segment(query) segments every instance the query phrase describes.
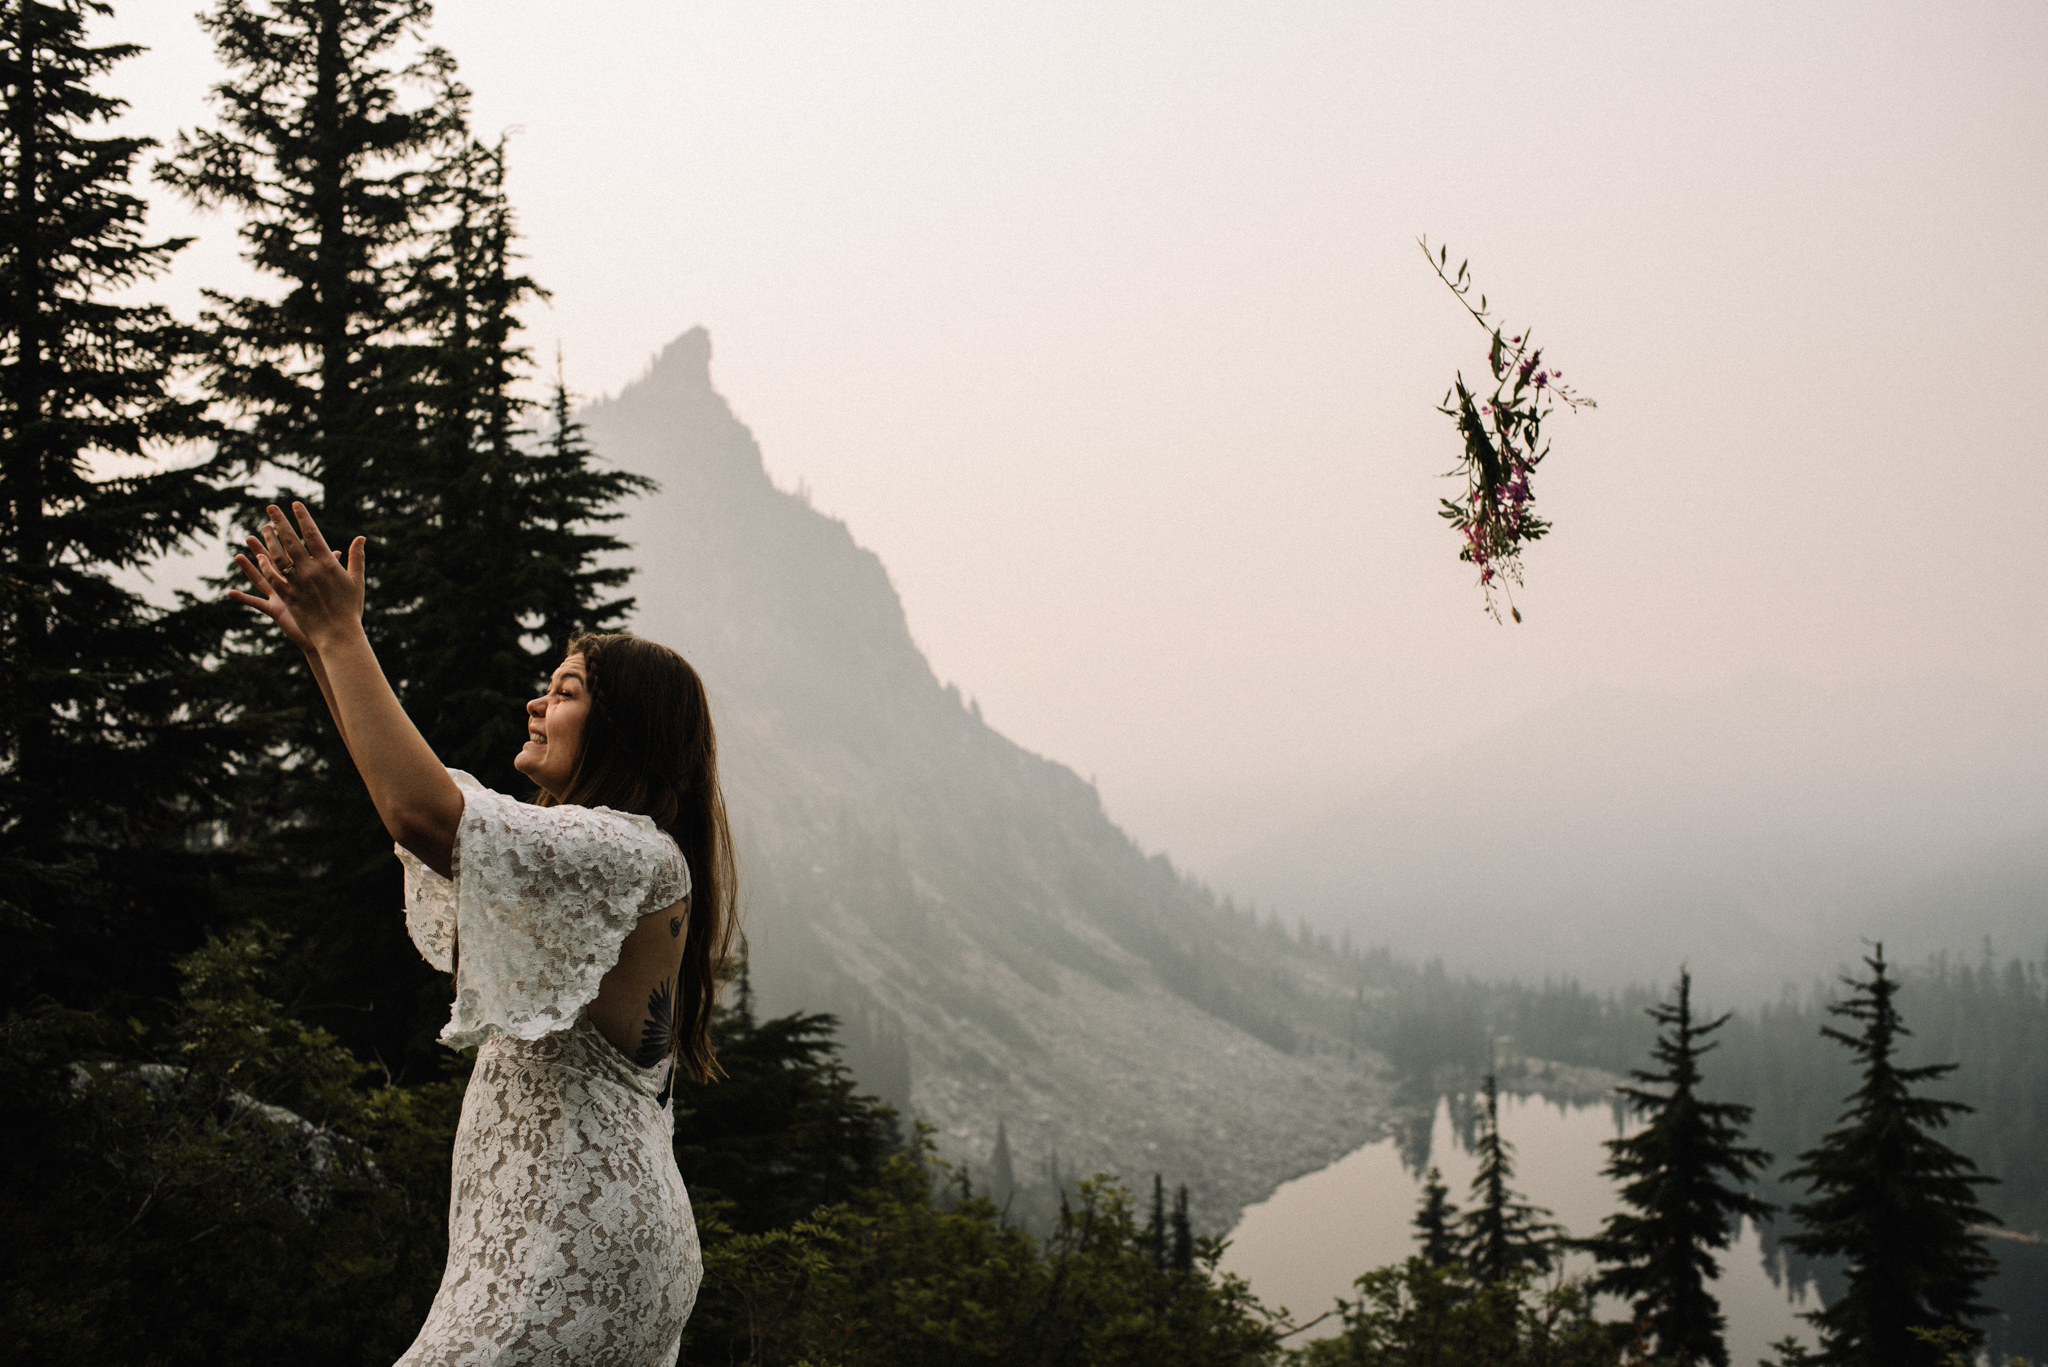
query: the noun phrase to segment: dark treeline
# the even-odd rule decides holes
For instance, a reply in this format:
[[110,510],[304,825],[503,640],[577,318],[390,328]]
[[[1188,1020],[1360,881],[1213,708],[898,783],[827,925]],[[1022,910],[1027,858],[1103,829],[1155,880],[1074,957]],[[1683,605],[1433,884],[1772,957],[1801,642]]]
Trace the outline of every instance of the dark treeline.
[[[1385,1061],[1408,1103],[1431,1110],[1448,1096],[1464,1144],[1472,1140],[1478,1080],[1493,1071],[1508,1089],[1546,1092],[1562,1102],[1607,1098],[1609,1081],[1545,1069],[1555,1063],[1621,1077],[1639,1065],[1657,1038],[1651,1010],[1666,994],[1642,985],[1600,993],[1572,979],[1506,983],[1450,973],[1440,961],[1414,965],[1381,948],[1364,950],[1268,919],[1262,929],[1277,962],[1294,968],[1285,987],[1263,992],[1257,975],[1239,980],[1247,1013],[1284,1013],[1295,1049],[1369,1051]],[[1971,1107],[1950,1121],[1955,1144],[2002,1181],[1986,1202],[2012,1230],[2048,1234],[2048,959],[1997,958],[1988,943],[1976,960],[1940,954],[1898,972],[1900,1009],[1910,1032],[1899,1043],[1905,1065],[1959,1064],[1940,1084],[1940,1095]],[[1735,1010],[1716,1041],[1704,1094],[1754,1107],[1753,1138],[1768,1151],[1787,1157],[1810,1145],[1833,1123],[1854,1080],[1850,1061],[1820,1033],[1845,988],[1840,980],[1787,989],[1776,1002]],[[1427,1126],[1403,1132],[1410,1167],[1419,1173],[1429,1164]],[[1329,990],[1305,991],[1302,978],[1321,979]],[[1696,982],[1701,999],[1714,1001],[1713,983]],[[1225,914],[1244,916],[1226,901]]]
[[[1353,1005],[1353,1038],[1383,1054],[1401,1078],[1419,1080],[1431,1094],[1470,1093],[1481,1075],[1495,1068],[1510,1085],[1543,1091],[1546,1078],[1525,1076],[1528,1060],[1555,1061],[1622,1075],[1640,1064],[1656,1036],[1648,1010],[1659,994],[1643,988],[1597,994],[1570,980],[1534,986],[1452,977],[1435,964],[1418,970],[1375,952],[1360,957],[1365,984]],[[1993,958],[1988,952],[1974,964],[1939,955],[1902,973],[1899,1006],[1911,1032],[1900,1044],[1906,1065],[1960,1064],[1941,1084],[1941,1095],[1972,1107],[1949,1122],[1954,1143],[2002,1181],[1986,1202],[2014,1230],[2038,1234],[2048,1230],[2048,962]],[[1705,1094],[1754,1107],[1753,1139],[1768,1151],[1786,1157],[1810,1145],[1833,1123],[1855,1079],[1850,1060],[1819,1033],[1842,986],[1833,982],[1787,993],[1774,1003],[1735,1012],[1719,1035],[1704,1085]]]

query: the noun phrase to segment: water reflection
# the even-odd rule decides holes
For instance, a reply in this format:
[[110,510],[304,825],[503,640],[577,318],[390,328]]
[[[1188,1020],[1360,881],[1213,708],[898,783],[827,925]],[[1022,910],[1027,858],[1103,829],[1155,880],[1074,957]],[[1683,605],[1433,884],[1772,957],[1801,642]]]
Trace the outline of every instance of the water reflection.
[[[1222,1265],[1246,1278],[1265,1303],[1285,1305],[1305,1320],[1324,1309],[1367,1269],[1400,1261],[1414,1251],[1410,1222],[1419,1199],[1419,1176],[1433,1162],[1461,1205],[1477,1167],[1471,1148],[1478,1111],[1471,1092],[1408,1097],[1383,1141],[1355,1151],[1329,1167],[1280,1187],[1269,1200],[1246,1210]],[[1515,1146],[1517,1186],[1531,1202],[1548,1208],[1574,1234],[1590,1234],[1619,1204],[1614,1186],[1598,1173],[1607,1156],[1601,1142],[1620,1133],[1621,1114],[1610,1102],[1578,1106],[1511,1094],[1500,1101],[1501,1134]],[[1813,1335],[1798,1313],[1813,1306],[1803,1282],[1781,1287],[1755,1229],[1745,1226],[1735,1246],[1723,1254],[1715,1292],[1728,1318],[1731,1362],[1754,1364],[1772,1342],[1791,1334],[1812,1345]],[[1569,1275],[1584,1275],[1591,1261],[1575,1255],[1566,1266]],[[1602,1314],[1619,1317],[1622,1306],[1603,1303]],[[1337,1330],[1333,1319],[1308,1336]]]

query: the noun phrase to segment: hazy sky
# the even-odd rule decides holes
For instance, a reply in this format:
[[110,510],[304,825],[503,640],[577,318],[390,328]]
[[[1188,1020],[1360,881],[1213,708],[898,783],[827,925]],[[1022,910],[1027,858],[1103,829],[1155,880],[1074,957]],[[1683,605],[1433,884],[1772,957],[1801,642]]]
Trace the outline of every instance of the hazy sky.
[[[2048,304],[2048,8],[2040,4],[1077,4],[814,4],[443,0],[434,36],[458,56],[484,133],[516,126],[511,176],[536,276],[555,293],[530,334],[585,393],[614,392],[685,327],[710,328],[716,382],[759,437],[780,483],[801,482],[892,570],[918,642],[1006,734],[1098,778],[1113,816],[1200,868],[1200,838],[1244,802],[1346,789],[1590,686],[1701,689],[1767,669],[1822,681],[1958,672],[2013,690],[2048,686],[2040,326]],[[1480,370],[1484,338],[1427,270],[1412,239],[1446,240],[1514,324],[1530,323],[1599,411],[1561,420],[1535,489],[1557,530],[1529,554],[1524,626],[1494,626],[1436,508],[1457,439],[1435,407],[1455,369]],[[203,87],[218,77],[187,0],[125,0],[110,30],[155,49],[117,74],[139,127],[165,137],[204,118]],[[189,313],[199,285],[237,283],[231,221],[199,219],[203,238],[161,294]]]

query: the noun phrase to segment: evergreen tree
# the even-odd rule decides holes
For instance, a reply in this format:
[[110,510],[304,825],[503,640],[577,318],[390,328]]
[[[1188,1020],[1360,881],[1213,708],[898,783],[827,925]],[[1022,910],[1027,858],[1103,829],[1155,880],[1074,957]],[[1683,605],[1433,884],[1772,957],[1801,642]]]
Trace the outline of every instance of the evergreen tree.
[[804,1219],[818,1206],[845,1200],[880,1183],[885,1160],[902,1146],[893,1109],[857,1092],[857,1083],[839,1059],[833,1016],[803,1013],[757,1022],[745,977],[733,1003],[718,1010],[713,1027],[723,1078],[706,1085],[680,1079],[675,1091],[675,1149],[677,1162],[698,1209],[716,1212],[742,1232],[756,1233]]
[[[180,135],[175,155],[157,165],[157,176],[201,208],[239,211],[249,264],[286,285],[282,298],[207,293],[214,325],[211,388],[242,420],[222,436],[223,449],[252,469],[269,465],[319,487],[322,516],[339,529],[367,528],[376,516],[381,486],[402,484],[419,451],[416,415],[409,400],[418,352],[406,344],[413,249],[437,206],[428,184],[434,150],[460,138],[459,111],[446,102],[453,61],[440,49],[419,47],[432,12],[428,0],[220,0],[201,20],[229,77],[213,88],[219,126]],[[407,108],[403,87],[423,88],[431,97]]]
[[109,988],[153,996],[174,952],[189,947],[210,904],[204,860],[187,849],[186,831],[220,799],[234,744],[201,661],[217,644],[223,614],[211,606],[159,612],[111,576],[147,563],[204,532],[236,495],[222,488],[219,463],[141,464],[209,434],[202,404],[178,394],[177,377],[196,349],[196,335],[157,306],[116,302],[119,292],[159,274],[186,240],[144,241],[144,202],[128,189],[131,167],[149,139],[90,135],[126,106],[97,88],[102,76],[140,48],[89,43],[86,23],[112,11],[89,0],[0,2],[0,439],[0,659],[0,876],[9,998],[46,990],[76,1003],[101,1000]]
[[[538,452],[522,448],[519,420],[529,405],[514,389],[531,368],[515,309],[542,292],[514,267],[515,224],[504,186],[505,148],[464,140],[437,164],[430,185],[448,206],[414,295],[422,302],[429,450],[407,482],[408,506],[397,521],[410,536],[432,541],[433,555],[401,557],[381,583],[396,607],[385,622],[385,636],[405,645],[396,679],[426,737],[445,761],[506,792],[531,788],[511,765],[525,735],[524,702],[541,690],[564,642],[577,631],[617,629],[633,600],[607,596],[628,579],[631,570],[594,561],[626,546],[595,528],[622,515],[613,506],[653,481],[597,465],[573,413],[558,359],[550,438]],[[445,102],[461,116],[467,93],[451,85]]]
[[1428,1267],[1438,1270],[1452,1266],[1458,1261],[1458,1243],[1455,1227],[1459,1208],[1448,1199],[1450,1189],[1442,1183],[1440,1170],[1432,1165],[1426,1176],[1422,1202],[1412,1222],[1421,1251],[1420,1256]]
[[[209,291],[207,385],[228,420],[219,449],[243,471],[283,473],[293,486],[270,497],[307,496],[340,545],[357,533],[371,536],[366,629],[392,675],[403,678],[408,651],[384,629],[401,603],[385,591],[387,573],[433,548],[399,536],[410,482],[427,458],[415,261],[441,207],[429,184],[436,151],[459,137],[459,111],[444,100],[453,64],[444,52],[423,46],[427,0],[219,0],[200,20],[227,75],[213,90],[216,126],[184,134],[156,175],[199,207],[238,213],[246,261],[280,288],[240,297]],[[297,651],[261,619],[246,622],[223,671],[240,689],[251,725],[263,729],[262,761],[246,773],[235,838],[266,864],[264,911],[278,914],[277,888],[289,888],[283,927],[296,934],[301,991],[344,1009],[332,1024],[352,1044],[401,1068],[439,1069],[429,1042],[446,1008],[446,984],[426,968],[397,925],[402,886],[388,840]]]
[[1804,1183],[1811,1199],[1790,1207],[1802,1228],[1784,1242],[1809,1257],[1838,1257],[1848,1261],[1847,1292],[1833,1304],[1809,1315],[1822,1336],[1822,1362],[1867,1367],[1937,1367],[1948,1351],[1934,1340],[1942,1336],[1973,1349],[1984,1337],[1970,1322],[1995,1312],[1978,1301],[1979,1286],[1997,1267],[1975,1228],[1998,1222],[1976,1202],[1976,1188],[1997,1180],[1978,1173],[1974,1161],[1942,1144],[1932,1133],[1971,1108],[1962,1103],[1917,1095],[1914,1088],[1949,1075],[1957,1064],[1900,1067],[1895,1058],[1899,1040],[1908,1035],[1895,1003],[1898,988],[1878,944],[1865,960],[1869,979],[1843,978],[1852,995],[1828,1007],[1831,1014],[1860,1024],[1857,1034],[1824,1025],[1823,1035],[1851,1049],[1861,1069],[1861,1085],[1846,1099],[1850,1107],[1817,1147],[1804,1153],[1785,1180]]
[[1475,1146],[1480,1162],[1471,1187],[1472,1204],[1459,1221],[1459,1245],[1462,1260],[1482,1283],[1504,1282],[1525,1269],[1546,1273],[1555,1261],[1561,1228],[1546,1219],[1550,1211],[1527,1203],[1513,1189],[1512,1147],[1500,1134],[1496,1078],[1490,1071],[1483,1082],[1484,1110]]
[[1728,1014],[1703,1024],[1694,1023],[1690,1001],[1690,974],[1681,972],[1675,1002],[1646,1008],[1662,1030],[1651,1053],[1662,1070],[1633,1070],[1631,1076],[1642,1085],[1617,1089],[1646,1124],[1634,1135],[1607,1141],[1610,1159],[1602,1174],[1618,1182],[1627,1210],[1608,1217],[1601,1234],[1581,1244],[1602,1264],[1594,1288],[1630,1300],[1638,1328],[1648,1336],[1658,1357],[1676,1363],[1728,1367],[1724,1317],[1708,1287],[1720,1270],[1711,1250],[1728,1248],[1742,1219],[1768,1220],[1773,1207],[1731,1184],[1747,1184],[1769,1161],[1769,1154],[1741,1142],[1753,1111],[1746,1105],[1701,1100],[1699,1059],[1717,1045],[1704,1041],[1729,1019]]
[[1177,1188],[1171,1220],[1172,1245],[1169,1260],[1170,1270],[1179,1273],[1192,1273],[1195,1266],[1195,1238],[1192,1230],[1189,1201],[1189,1189],[1184,1183]]
[[[186,137],[160,174],[199,204],[241,210],[250,263],[287,285],[283,299],[213,297],[211,387],[236,417],[223,447],[234,459],[319,483],[320,518],[340,536],[370,535],[368,632],[396,689],[441,757],[505,791],[531,791],[510,765],[524,736],[524,708],[570,633],[613,626],[630,602],[610,594],[630,572],[594,561],[622,544],[596,530],[618,499],[650,482],[597,466],[568,416],[568,393],[557,384],[558,431],[542,451],[522,449],[518,387],[529,369],[516,311],[541,293],[516,267],[515,224],[504,187],[504,147],[478,144],[467,127],[468,98],[446,53],[424,46],[425,0],[221,0],[204,20],[230,75],[216,90],[220,126]],[[354,1046],[431,1073],[439,1066],[432,1040],[446,1010],[446,982],[423,964],[401,930],[398,870],[388,842],[296,653],[259,621],[232,662],[253,706],[273,724],[268,763],[250,781],[249,825],[293,890],[302,969],[318,998],[357,1007],[334,1025]],[[407,87],[428,92],[412,107],[400,100]]]

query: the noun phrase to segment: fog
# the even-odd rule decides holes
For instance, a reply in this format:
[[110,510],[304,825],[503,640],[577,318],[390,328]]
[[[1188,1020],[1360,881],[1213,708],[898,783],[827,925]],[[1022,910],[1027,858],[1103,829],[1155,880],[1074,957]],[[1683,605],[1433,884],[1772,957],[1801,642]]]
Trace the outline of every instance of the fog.
[[[760,437],[772,475],[846,521],[890,570],[918,644],[1005,735],[1096,778],[1110,813],[1144,843],[1238,894],[1342,924],[1340,899],[1315,891],[1342,870],[1341,815],[1429,760],[1499,732],[1557,749],[1590,696],[1704,700],[1763,676],[1794,690],[1917,690],[1943,679],[2023,723],[2048,681],[2033,489],[2048,443],[2023,396],[2035,386],[2032,329],[2048,290],[2048,14],[2038,6],[1216,5],[823,6],[443,0],[435,27],[476,92],[479,129],[514,129],[511,189],[551,305],[531,311],[531,340],[586,394],[615,392],[690,323],[718,337],[716,382]],[[1483,340],[1419,259],[1418,232],[1471,256],[1482,286],[1601,406],[1558,423],[1537,499],[1557,530],[1529,554],[1524,626],[1494,626],[1434,509],[1455,436],[1432,406]],[[185,4],[124,7],[119,34],[153,48],[124,71],[134,127],[164,138],[201,120],[212,58]],[[1848,749],[1906,744],[1945,793],[1942,830],[2042,826],[2039,784],[2003,788],[1939,746],[1938,708],[1837,738]],[[160,296],[189,315],[200,287],[243,279],[230,224],[162,204],[157,227],[202,234]],[[1868,813],[1867,846],[1932,815],[1874,790],[1830,823]],[[1691,772],[1685,802],[1743,808],[1753,766]],[[1480,792],[1453,819],[1511,830],[1530,810]],[[1715,733],[1724,752],[1768,746],[1774,722]],[[1927,847],[1927,868],[1967,857],[1973,836]]]

